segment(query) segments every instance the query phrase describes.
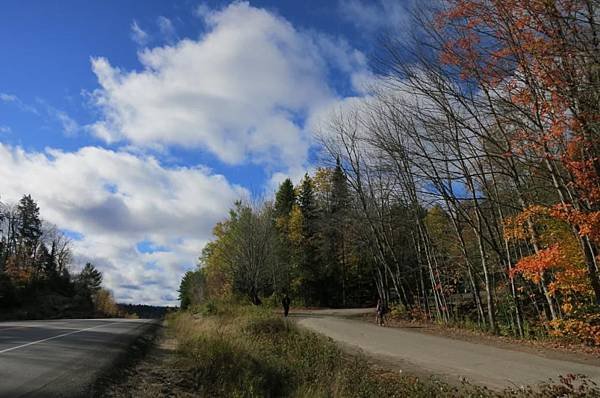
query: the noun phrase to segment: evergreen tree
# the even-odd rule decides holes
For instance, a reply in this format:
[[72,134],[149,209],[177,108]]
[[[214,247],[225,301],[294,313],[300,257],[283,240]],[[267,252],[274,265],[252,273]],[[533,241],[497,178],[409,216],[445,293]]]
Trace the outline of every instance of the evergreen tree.
[[39,207],[30,195],[24,195],[18,205],[19,223],[20,221],[19,230],[19,236],[26,250],[30,251],[26,254],[31,254],[35,248],[42,234],[42,225],[39,213]]
[[84,289],[92,293],[98,292],[101,287],[102,281],[102,273],[95,268],[92,264],[88,262],[84,267],[78,278],[79,285]]
[[276,194],[275,205],[275,213],[276,217],[288,217],[290,213],[295,202],[295,194],[293,185],[290,179],[288,177],[280,184],[279,189]]
[[296,197],[293,184],[288,177],[281,183],[276,195],[274,207],[275,222],[277,233],[277,240],[276,255],[278,259],[280,276],[279,283],[276,287],[276,293],[288,292],[290,288],[294,258],[290,236],[290,220],[292,211],[295,205]]
[[338,157],[336,161],[336,166],[333,171],[332,177],[331,208],[332,214],[340,214],[338,213],[346,214],[349,206],[349,194],[346,176],[341,166],[340,158]]
[[328,221],[326,225],[326,236],[330,242],[326,242],[326,246],[329,250],[330,276],[330,284],[331,296],[344,307],[347,303],[347,281],[348,273],[346,261],[348,247],[347,246],[346,237],[349,224],[349,211],[350,197],[346,177],[342,168],[339,157],[336,160],[336,165],[331,174],[330,214],[327,216]]
[[303,224],[305,239],[312,239],[316,230],[315,219],[316,221],[318,210],[315,197],[314,184],[311,178],[307,173],[302,181],[298,195],[298,205],[302,213],[304,222]]
[[302,215],[302,240],[299,248],[300,252],[298,256],[299,262],[300,291],[304,298],[305,305],[325,305],[326,298],[322,288],[321,279],[322,270],[318,245],[318,209],[316,201],[313,179],[306,173],[300,186],[298,196],[298,206]]
[[37,264],[37,273],[42,272],[48,279],[53,279],[57,276],[55,259],[53,252],[49,251],[46,245],[42,243],[39,250]]

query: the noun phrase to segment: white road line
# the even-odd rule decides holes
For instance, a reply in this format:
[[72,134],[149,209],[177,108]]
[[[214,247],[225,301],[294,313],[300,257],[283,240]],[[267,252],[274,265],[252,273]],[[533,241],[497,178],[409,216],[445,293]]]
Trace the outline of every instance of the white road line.
[[121,322],[114,322],[107,324],[99,325],[92,327],[78,330],[62,334],[48,338],[32,342],[18,346],[5,349],[0,351],[0,355],[1,354],[21,348],[36,344],[47,341],[59,338],[78,333],[110,325],[119,323]]
[[0,326],[0,333],[7,330],[17,329],[30,328],[42,328],[49,329],[70,330],[80,330],[80,328],[72,327],[67,327],[53,326],[41,324],[37,325],[31,325],[13,326],[4,328]]

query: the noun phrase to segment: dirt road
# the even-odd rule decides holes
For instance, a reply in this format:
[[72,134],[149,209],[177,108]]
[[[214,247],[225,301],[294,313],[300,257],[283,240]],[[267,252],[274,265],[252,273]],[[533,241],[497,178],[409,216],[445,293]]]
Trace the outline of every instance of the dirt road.
[[359,313],[365,310],[324,310],[299,313],[294,314],[300,325],[326,335],[337,341],[362,350],[367,354],[386,359],[405,369],[418,369],[439,375],[445,378],[465,378],[471,382],[495,389],[535,384],[546,381],[550,378],[557,380],[559,375],[574,374],[583,374],[600,385],[600,367],[567,361],[546,358],[533,354],[426,334],[404,329],[381,327],[363,321],[345,318],[340,316]]

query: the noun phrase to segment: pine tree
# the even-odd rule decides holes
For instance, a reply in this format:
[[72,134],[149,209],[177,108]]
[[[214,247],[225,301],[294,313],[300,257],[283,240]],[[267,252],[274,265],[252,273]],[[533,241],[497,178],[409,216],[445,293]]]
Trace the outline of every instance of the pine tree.
[[275,213],[276,217],[288,217],[290,213],[295,202],[295,194],[293,185],[290,179],[286,178],[280,185],[279,189],[276,194],[275,205]]
[[92,264],[88,262],[84,267],[78,278],[78,282],[82,288],[92,293],[98,292],[101,287],[102,281],[102,273],[95,268]]
[[305,239],[311,239],[315,232],[316,227],[315,224],[315,220],[317,217],[317,206],[315,198],[314,184],[311,178],[307,173],[302,181],[298,195],[298,205],[302,213],[304,221],[303,223]]
[[292,278],[292,272],[294,261],[294,257],[292,247],[292,242],[290,236],[290,218],[295,205],[296,197],[293,185],[289,177],[281,183],[276,195],[274,207],[274,211],[277,234],[277,244],[276,251],[279,264],[280,278],[280,283],[277,287],[276,293],[289,292]]
[[42,234],[42,225],[39,213],[39,207],[30,195],[24,195],[18,205],[19,226],[18,231],[23,250],[25,255],[30,257],[35,251],[38,241]]
[[340,213],[346,213],[349,205],[349,194],[346,176],[341,166],[340,158],[338,157],[336,161],[336,166],[333,171],[332,179],[331,206],[331,210],[334,215]]
[[318,247],[318,209],[315,196],[314,183],[309,175],[306,174],[299,188],[298,199],[298,206],[302,215],[302,241],[300,246],[299,261],[299,271],[301,283],[300,289],[304,297],[305,304],[310,305],[317,304],[323,306],[326,297],[322,294],[321,277],[322,269]]

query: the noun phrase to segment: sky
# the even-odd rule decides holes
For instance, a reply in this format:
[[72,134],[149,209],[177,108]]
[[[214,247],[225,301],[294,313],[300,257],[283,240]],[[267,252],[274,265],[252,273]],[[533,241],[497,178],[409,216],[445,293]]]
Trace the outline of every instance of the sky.
[[0,169],[0,202],[13,203],[28,193],[39,203],[43,219],[63,230],[72,240],[75,254],[74,273],[89,260],[103,272],[105,284],[120,302],[176,306],[179,282],[184,271],[195,268],[203,246],[211,239],[212,225],[226,217],[235,199],[270,197],[281,181],[289,176],[295,182],[317,165],[319,148],[314,136],[332,110],[363,96],[374,77],[369,61],[377,34],[383,31],[401,32],[409,26],[407,9],[412,1],[378,0],[230,1],[155,0],[4,0],[0,5]]

